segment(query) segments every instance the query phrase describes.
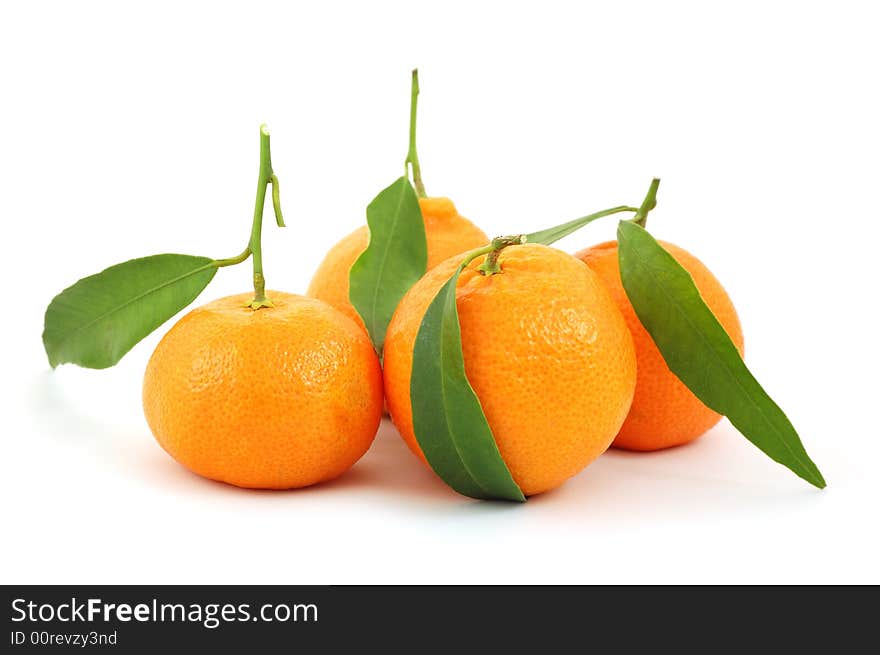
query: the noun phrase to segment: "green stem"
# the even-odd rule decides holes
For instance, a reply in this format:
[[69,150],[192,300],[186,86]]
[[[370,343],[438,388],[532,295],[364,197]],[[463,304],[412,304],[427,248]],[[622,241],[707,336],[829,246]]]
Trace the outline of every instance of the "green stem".
[[418,97],[419,93],[418,70],[414,68],[412,72],[411,95],[410,117],[409,134],[409,146],[407,156],[405,162],[406,173],[409,174],[409,167],[411,167],[413,182],[418,197],[423,198],[427,197],[424,185],[421,177],[421,173],[416,146],[416,130]]
[[242,253],[237,256],[229,258],[214,260],[213,264],[219,268],[238,264],[244,262],[251,254],[250,248],[248,246]]
[[277,176],[273,172],[269,179],[272,186],[272,193],[273,207],[276,218],[276,222],[279,227],[285,227],[283,216],[281,211],[279,182]]
[[263,213],[268,184],[273,183],[273,204],[278,225],[283,227],[283,219],[281,215],[278,194],[277,180],[272,169],[270,146],[270,135],[266,125],[260,125],[260,165],[253,221],[248,249],[253,257],[253,281],[255,294],[253,299],[247,306],[256,309],[273,306],[272,302],[265,294],[265,281],[262,264],[261,234]]
[[660,178],[654,178],[651,183],[649,190],[642,204],[631,221],[632,222],[639,225],[644,228],[646,225],[647,216],[650,211],[655,208],[657,203],[656,196],[660,181]]
[[513,245],[520,245],[525,243],[526,239],[525,235],[508,236],[496,237],[490,242],[489,246],[485,247],[487,256],[484,262],[478,267],[478,271],[485,276],[490,276],[501,272],[501,268],[498,259],[501,252],[504,248]]

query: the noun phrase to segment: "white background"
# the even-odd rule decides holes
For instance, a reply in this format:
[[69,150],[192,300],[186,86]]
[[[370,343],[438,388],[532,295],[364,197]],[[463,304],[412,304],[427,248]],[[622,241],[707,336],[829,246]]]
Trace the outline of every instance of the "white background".
[[[0,11],[0,214],[2,222],[2,413],[0,581],[5,583],[712,582],[880,582],[878,523],[877,341],[878,137],[878,21],[870,3],[592,3],[446,3],[422,11],[415,3],[315,3],[309,11],[265,2],[231,7],[217,3],[6,3]],[[610,452],[560,489],[519,506],[470,501],[449,491],[409,454],[390,425],[383,425],[374,447],[347,475],[332,483],[292,492],[249,492],[200,479],[177,465],[155,443],[142,416],[139,382],[147,359],[166,325],[111,370],[48,369],[40,339],[44,308],[54,294],[77,279],[126,258],[167,251],[225,257],[239,253],[248,235],[257,167],[259,125],[269,123],[288,229],[279,231],[267,214],[264,253],[269,287],[301,292],[327,248],[363,221],[366,202],[404,170],[410,70],[421,69],[420,152],[428,193],[451,196],[462,212],[492,234],[535,230],[606,207],[640,202],[652,175],[662,176],[659,204],[649,223],[654,234],[696,252],[724,283],[742,315],[750,367],[789,415],[830,485],[817,491],[762,455],[724,422],[692,446],[649,455]],[[198,302],[248,289],[249,269],[224,269]],[[559,246],[572,251],[613,236],[613,219],[568,238]]]

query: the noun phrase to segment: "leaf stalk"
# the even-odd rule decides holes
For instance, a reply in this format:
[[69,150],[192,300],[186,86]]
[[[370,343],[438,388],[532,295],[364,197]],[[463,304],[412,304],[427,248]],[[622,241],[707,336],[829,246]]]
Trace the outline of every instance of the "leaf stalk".
[[234,257],[214,260],[214,267],[220,268],[239,264],[245,261],[251,254],[250,248],[246,247],[242,253]]

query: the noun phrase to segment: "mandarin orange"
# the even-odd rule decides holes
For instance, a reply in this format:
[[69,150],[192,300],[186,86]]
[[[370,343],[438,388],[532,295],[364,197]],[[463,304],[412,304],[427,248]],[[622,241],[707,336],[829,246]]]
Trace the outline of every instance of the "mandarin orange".
[[[467,219],[460,215],[452,201],[444,197],[419,198],[422,215],[425,226],[428,259],[427,266],[429,270],[449,257],[487,244],[489,240],[483,231]],[[344,238],[330,249],[314,275],[308,288],[307,295],[325,301],[363,326],[362,319],[349,301],[349,273],[352,265],[369,244],[369,230],[367,226],[362,226]]]
[[[548,246],[527,244],[504,248],[498,257],[501,273],[485,276],[476,269],[486,257],[477,258],[462,272],[456,290],[466,374],[480,401],[501,454],[518,486],[528,496],[555,488],[580,471],[608,448],[629,410],[636,379],[635,352],[625,321],[599,278],[576,258]],[[413,429],[410,389],[414,343],[426,308],[463,259],[458,255],[435,267],[410,289],[396,310],[386,334],[384,357],[385,398],[393,421],[410,449],[425,461]]]
[[352,466],[369,448],[377,431],[382,411],[382,381],[379,361],[365,332],[346,316],[319,300],[274,291],[269,293],[275,305],[255,310],[244,307],[254,294],[225,297],[189,312],[163,337],[148,363],[143,386],[143,406],[148,423],[159,444],[180,464],[205,477],[243,487],[279,489],[301,487],[336,478]]
[[[636,389],[631,409],[614,442],[614,446],[632,450],[657,450],[690,442],[706,432],[720,420],[721,416],[704,405],[669,369],[647,330],[643,327],[626,295],[620,276],[617,242],[607,242],[578,252],[576,256],[587,264],[602,280],[622,313],[631,332],[635,346],[638,370]],[[720,282],[696,257],[678,246],[660,241],[661,245],[690,273],[704,300],[723,326],[742,355],[744,346],[742,329],[734,306]]]

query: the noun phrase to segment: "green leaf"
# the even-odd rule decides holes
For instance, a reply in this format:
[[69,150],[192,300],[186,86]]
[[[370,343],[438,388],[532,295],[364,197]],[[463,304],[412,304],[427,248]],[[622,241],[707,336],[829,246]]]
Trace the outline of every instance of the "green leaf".
[[52,368],[63,363],[71,363],[90,368],[106,368],[115,364],[138,342],[195,299],[215,275],[218,265],[210,258],[176,254],[161,254],[128,261],[111,267],[99,273],[82,279],[56,296],[46,310],[43,337],[44,346]]
[[729,336],[703,300],[689,273],[643,228],[630,222],[621,221],[618,228],[618,240],[620,271],[624,288],[640,320],[652,337],[670,369],[709,408],[728,417],[732,424],[748,439],[770,457],[813,485],[823,489],[825,482],[819,470],[807,454],[796,431],[784,413],[767,394],[745,365]]
[[431,467],[444,482],[461,494],[479,499],[503,499],[523,502],[525,498],[513,479],[501,456],[477,396],[466,377],[456,302],[456,286],[460,273],[473,258],[471,253],[433,299],[421,323],[414,346],[411,385],[413,424],[416,438]]
[[636,208],[625,206],[619,206],[614,208],[608,209],[543,230],[526,235],[526,243],[537,243],[545,245],[550,245],[576,231],[591,222],[597,219],[614,214],[624,212],[637,212]]
[[388,324],[399,302],[412,285],[425,273],[427,266],[427,248],[424,224],[417,196],[409,180],[404,175],[379,193],[367,208],[367,219],[370,235],[369,245],[351,267],[349,299],[363,320],[375,348],[381,354]]

